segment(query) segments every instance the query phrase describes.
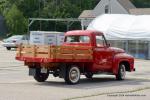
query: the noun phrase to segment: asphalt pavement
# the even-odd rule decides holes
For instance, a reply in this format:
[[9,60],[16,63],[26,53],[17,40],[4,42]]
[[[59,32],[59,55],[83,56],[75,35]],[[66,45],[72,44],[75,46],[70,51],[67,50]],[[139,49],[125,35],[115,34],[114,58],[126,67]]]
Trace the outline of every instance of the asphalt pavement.
[[127,73],[127,75],[126,80],[122,81],[116,81],[114,76],[106,75],[95,75],[93,79],[86,79],[83,75],[79,84],[75,85],[67,85],[65,84],[63,79],[52,77],[54,76],[50,75],[47,81],[43,83],[39,83],[34,80],[33,77],[29,77],[28,74],[28,67],[24,66],[23,62],[17,61],[15,59],[16,50],[14,49],[10,51],[7,51],[6,48],[2,47],[1,42],[0,43],[0,100],[101,100],[99,99],[106,100],[142,100],[149,100],[150,96],[150,60],[144,60],[136,59],[135,63],[136,71],[137,72]]

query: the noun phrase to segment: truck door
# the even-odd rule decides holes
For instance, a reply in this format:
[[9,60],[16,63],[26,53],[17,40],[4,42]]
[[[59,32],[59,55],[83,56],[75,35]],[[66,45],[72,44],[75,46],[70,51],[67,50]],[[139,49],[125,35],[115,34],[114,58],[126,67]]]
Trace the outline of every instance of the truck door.
[[102,35],[96,35],[95,39],[96,37],[96,45],[94,51],[94,63],[95,61],[94,67],[98,70],[103,71],[107,71],[111,70],[112,66],[112,54],[111,50],[107,44],[107,43],[104,36]]

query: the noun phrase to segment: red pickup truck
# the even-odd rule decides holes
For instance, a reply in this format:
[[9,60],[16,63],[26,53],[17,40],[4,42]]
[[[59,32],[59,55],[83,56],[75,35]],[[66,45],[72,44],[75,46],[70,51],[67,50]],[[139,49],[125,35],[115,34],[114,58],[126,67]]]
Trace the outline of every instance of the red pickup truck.
[[43,82],[48,78],[49,74],[53,74],[54,77],[58,77],[63,78],[67,84],[74,84],[78,83],[80,79],[80,75],[84,75],[88,78],[92,78],[93,75],[96,74],[106,73],[111,75],[115,75],[117,80],[123,80],[125,79],[126,71],[130,72],[135,71],[134,64],[134,58],[130,55],[129,55],[123,50],[118,48],[110,47],[110,44],[107,42],[103,33],[95,31],[81,30],[78,30],[74,31],[70,31],[66,33],[65,32],[65,37],[63,45],[59,46],[39,45],[21,45],[19,46],[17,51],[16,58],[17,60],[24,61],[24,64],[29,67],[29,75],[33,76],[35,80],[39,82]]

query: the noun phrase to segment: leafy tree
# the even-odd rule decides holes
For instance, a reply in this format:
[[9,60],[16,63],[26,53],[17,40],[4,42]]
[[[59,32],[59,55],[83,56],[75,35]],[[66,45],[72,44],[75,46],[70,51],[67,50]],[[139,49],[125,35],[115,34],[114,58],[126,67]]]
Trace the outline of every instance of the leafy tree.
[[[26,32],[27,30],[27,19],[30,18],[35,18],[39,17],[44,18],[78,18],[82,11],[86,9],[93,9],[100,0],[0,0],[0,14],[2,14],[5,18],[9,31],[14,34],[22,34]],[[62,31],[66,30],[66,24],[68,23],[61,22],[63,23],[47,22],[42,22],[38,21],[34,23],[31,28],[34,29],[38,29],[38,27],[43,26],[45,26],[41,28],[44,30],[55,30],[55,29],[59,31],[59,30]],[[150,7],[150,0],[131,0],[134,4],[135,6],[139,8]],[[79,23],[77,23],[73,24],[74,29],[75,28],[79,27]]]
[[11,9],[5,14],[6,22],[7,25],[9,30],[12,34],[22,34],[26,32],[27,30],[27,21],[23,15],[16,6],[17,5],[12,5]]
[[131,0],[136,7],[139,8],[150,8],[150,0]]
[[1,0],[0,3],[0,14],[5,15],[5,13],[9,10],[11,6],[10,2],[9,2],[6,0]]

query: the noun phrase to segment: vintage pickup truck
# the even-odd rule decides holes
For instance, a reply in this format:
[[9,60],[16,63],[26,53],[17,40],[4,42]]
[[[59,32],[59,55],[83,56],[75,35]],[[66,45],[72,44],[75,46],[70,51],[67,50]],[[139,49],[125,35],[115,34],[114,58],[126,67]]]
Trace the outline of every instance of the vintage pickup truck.
[[54,77],[58,77],[63,78],[67,84],[74,84],[78,83],[80,79],[80,75],[84,75],[88,78],[92,78],[93,75],[96,74],[106,73],[111,75],[115,75],[117,80],[123,80],[125,79],[126,71],[130,72],[135,71],[134,64],[134,58],[130,55],[129,55],[123,50],[118,48],[110,47],[110,44],[107,42],[103,33],[95,31],[83,30],[77,30],[73,31],[70,31],[66,33],[65,32],[65,37],[63,45],[59,46],[49,45],[19,45],[18,49],[17,50],[16,59],[24,62],[25,65],[28,66],[29,70],[29,75],[34,77],[35,80],[39,82],[44,82],[48,78],[49,74],[53,74]]

